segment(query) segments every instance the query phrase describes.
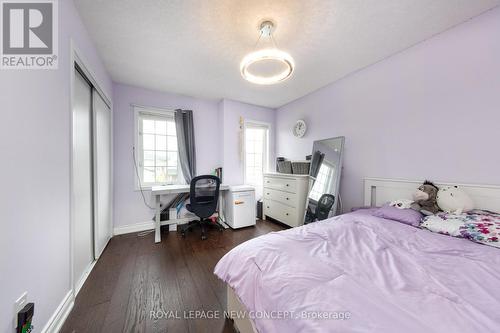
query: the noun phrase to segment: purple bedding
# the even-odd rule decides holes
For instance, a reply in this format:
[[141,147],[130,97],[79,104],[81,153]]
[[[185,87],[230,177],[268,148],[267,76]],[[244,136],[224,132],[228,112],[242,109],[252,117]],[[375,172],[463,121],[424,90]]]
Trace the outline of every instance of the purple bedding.
[[257,330],[262,333],[283,332],[500,332],[500,250],[468,241],[430,232],[389,220],[371,216],[369,210],[362,210],[305,226],[268,234],[243,243],[225,255],[215,267],[215,274],[232,287],[248,311]]

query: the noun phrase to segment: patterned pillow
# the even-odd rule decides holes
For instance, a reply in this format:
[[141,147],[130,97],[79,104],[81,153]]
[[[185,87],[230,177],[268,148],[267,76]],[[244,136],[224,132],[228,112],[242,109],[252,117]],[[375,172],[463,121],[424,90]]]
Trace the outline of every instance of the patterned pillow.
[[420,227],[434,232],[451,236],[456,237],[463,237],[460,230],[464,225],[463,217],[460,215],[456,215],[445,213],[439,213],[434,215],[430,215],[423,218],[422,222],[420,223]]
[[500,248],[500,214],[484,210],[474,210],[458,215],[446,213],[439,213],[435,215],[425,217],[419,227],[432,231],[456,237],[466,238],[472,241]]

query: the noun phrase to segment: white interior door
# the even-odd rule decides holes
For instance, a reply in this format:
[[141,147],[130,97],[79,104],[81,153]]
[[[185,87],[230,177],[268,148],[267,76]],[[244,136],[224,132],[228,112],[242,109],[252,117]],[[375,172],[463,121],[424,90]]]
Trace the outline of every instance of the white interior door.
[[94,186],[95,190],[94,201],[95,216],[94,223],[94,250],[96,260],[99,257],[112,235],[111,206],[112,208],[111,197],[111,163],[112,151],[111,122],[112,122],[110,109],[95,89],[93,95],[94,117]]
[[93,232],[93,209],[92,142],[92,87],[79,72],[75,70],[73,113],[72,120],[73,124],[72,133],[72,160],[73,217],[74,277],[77,286],[81,285],[82,278],[86,275],[94,259]]

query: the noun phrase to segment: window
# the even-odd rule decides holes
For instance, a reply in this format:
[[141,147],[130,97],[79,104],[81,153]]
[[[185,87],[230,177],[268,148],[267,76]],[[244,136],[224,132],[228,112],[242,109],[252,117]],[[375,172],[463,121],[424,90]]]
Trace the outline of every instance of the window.
[[135,107],[136,123],[136,159],[140,184],[144,187],[178,183],[182,178],[178,161],[178,149],[175,122],[173,111],[159,110]]
[[332,180],[334,173],[334,167],[328,163],[324,161],[321,165],[317,176],[312,189],[309,195],[310,198],[317,202],[324,193],[331,193]]
[[258,197],[261,196],[263,184],[263,173],[268,171],[268,138],[269,126],[265,124],[249,122],[245,122],[245,131],[244,135],[245,141],[244,147],[245,173],[245,183],[252,185],[256,187],[256,193]]

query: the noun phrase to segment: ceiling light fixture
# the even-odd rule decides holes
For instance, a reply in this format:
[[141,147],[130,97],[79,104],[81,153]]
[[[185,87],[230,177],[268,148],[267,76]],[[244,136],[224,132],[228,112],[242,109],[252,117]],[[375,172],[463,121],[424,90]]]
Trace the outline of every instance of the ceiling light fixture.
[[[270,21],[263,21],[259,27],[260,35],[257,41],[255,48],[256,49],[259,42],[262,38],[271,40],[273,47],[261,49],[248,54],[241,60],[240,68],[242,77],[252,83],[264,85],[269,85],[284,81],[292,75],[295,66],[293,58],[286,52],[279,50],[272,35],[274,28],[274,24]],[[265,69],[266,74],[261,74],[255,73],[255,68]]]

